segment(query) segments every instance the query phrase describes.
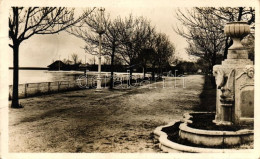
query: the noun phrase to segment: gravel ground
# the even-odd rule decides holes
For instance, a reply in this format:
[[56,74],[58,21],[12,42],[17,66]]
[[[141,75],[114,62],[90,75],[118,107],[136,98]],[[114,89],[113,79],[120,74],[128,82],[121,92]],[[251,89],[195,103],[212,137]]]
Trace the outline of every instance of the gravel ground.
[[20,101],[24,107],[23,109],[9,109],[9,152],[122,152],[126,153],[131,152],[161,152],[158,146],[158,142],[154,140],[152,133],[157,126],[164,125],[173,120],[182,118],[183,113],[190,112],[197,109],[200,104],[200,95],[202,91],[204,82],[204,77],[200,75],[186,76],[186,88],[182,88],[182,80],[177,80],[177,88],[173,88],[174,84],[174,78],[167,78],[165,82],[158,82],[153,84],[141,86],[129,89],[119,89],[111,91],[105,88],[102,92],[96,92],[93,89],[67,92],[63,93],[22,99]]

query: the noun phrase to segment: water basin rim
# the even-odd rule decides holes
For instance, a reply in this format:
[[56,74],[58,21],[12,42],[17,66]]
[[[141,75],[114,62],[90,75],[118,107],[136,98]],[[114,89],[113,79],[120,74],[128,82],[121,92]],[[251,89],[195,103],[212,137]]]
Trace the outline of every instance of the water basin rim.
[[182,123],[181,125],[180,123],[179,129],[182,131],[191,133],[195,134],[206,135],[222,136],[225,135],[235,136],[240,135],[248,135],[252,134],[252,135],[254,134],[254,130],[244,129],[243,129],[236,131],[223,131],[215,130],[217,131],[212,130],[208,130],[198,129],[192,128],[187,125],[187,123]]
[[[205,153],[250,153],[254,152],[254,149],[244,149],[240,150],[234,149],[220,149],[204,148],[188,146],[180,144],[177,143],[172,141],[168,140],[168,135],[164,132],[160,131],[163,129],[161,128],[172,126],[177,122],[180,122],[180,120],[176,120],[176,121],[168,123],[167,125],[157,127],[155,130],[156,132],[157,130],[157,134],[159,137],[159,141],[161,145],[160,148],[165,152],[170,152],[169,149],[174,150],[185,152]],[[167,147],[166,148],[166,149],[163,148]]]

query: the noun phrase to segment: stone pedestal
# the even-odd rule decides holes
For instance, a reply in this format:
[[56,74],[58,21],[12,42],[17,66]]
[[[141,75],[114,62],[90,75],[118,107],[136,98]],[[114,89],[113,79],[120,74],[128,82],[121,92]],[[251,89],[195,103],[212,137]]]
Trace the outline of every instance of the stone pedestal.
[[215,65],[213,68],[213,73],[216,78],[217,90],[216,112],[216,116],[214,122],[217,124],[229,125],[236,124],[236,125],[245,123],[246,122],[253,122],[254,114],[254,69],[253,62],[248,59],[248,53],[241,43],[240,39],[241,39],[248,34],[250,30],[249,26],[244,22],[234,22],[228,23],[225,27],[225,33],[232,38],[234,42],[228,51],[227,59],[223,61],[221,65]]

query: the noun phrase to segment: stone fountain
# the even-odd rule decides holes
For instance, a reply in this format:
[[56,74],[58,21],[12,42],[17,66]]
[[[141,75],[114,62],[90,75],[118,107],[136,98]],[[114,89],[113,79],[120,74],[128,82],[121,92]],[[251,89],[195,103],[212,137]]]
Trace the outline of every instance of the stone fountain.
[[[214,119],[212,122],[212,126],[223,128],[222,130],[211,130],[196,128],[190,126],[193,122],[193,116],[200,114],[212,114],[208,112],[200,113],[193,113],[185,114],[184,119],[175,121],[165,126],[157,127],[154,132],[155,136],[159,139],[160,147],[163,151],[170,152],[182,151],[183,152],[239,152],[250,151],[253,149],[240,149],[239,146],[248,144],[249,143],[253,143],[254,130],[247,125],[253,125],[254,119],[254,66],[252,61],[248,57],[248,50],[242,45],[241,40],[250,33],[250,26],[245,22],[229,22],[224,29],[224,33],[233,39],[233,45],[228,50],[227,59],[223,60],[221,65],[215,65],[213,68],[213,75],[215,76],[217,88],[216,105],[216,111]],[[176,131],[178,135],[175,139],[176,141],[169,140],[169,131]],[[237,130],[229,130],[235,126]],[[183,141],[178,143],[177,139]],[[182,144],[184,143],[190,143],[188,144]]]
[[228,52],[227,59],[222,62],[222,65],[214,65],[213,72],[216,79],[217,89],[216,117],[215,120],[216,124],[232,125],[233,124],[241,124],[244,122],[253,122],[254,114],[254,69],[253,62],[248,59],[248,53],[241,43],[241,39],[247,35],[250,31],[249,25],[245,22],[231,22],[226,25],[224,29],[225,34],[231,37],[233,41],[233,45],[229,48]]

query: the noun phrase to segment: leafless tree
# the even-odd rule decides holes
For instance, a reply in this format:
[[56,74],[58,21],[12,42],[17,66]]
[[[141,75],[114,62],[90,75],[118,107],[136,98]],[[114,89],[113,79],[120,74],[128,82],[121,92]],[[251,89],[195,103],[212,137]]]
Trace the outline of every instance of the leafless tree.
[[[217,8],[211,7],[201,8],[197,7],[196,10],[201,14],[205,16],[209,15],[217,17],[217,18],[225,23],[235,21],[246,21],[251,27],[253,31],[255,27],[255,9],[251,7],[238,7],[234,8],[228,7],[223,7]],[[228,48],[234,43],[230,37],[226,37],[225,41],[224,52],[224,60],[227,56]],[[250,48],[254,47],[254,45],[251,45]],[[217,27],[218,29],[222,29],[221,27]],[[221,24],[215,24],[215,26],[219,25]],[[249,36],[253,36],[252,34]]]
[[151,61],[150,59],[152,66],[153,71],[152,73],[152,77],[154,80],[155,72],[155,67],[157,66],[160,75],[161,73],[162,75],[162,68],[165,66],[169,65],[171,57],[173,56],[175,52],[175,48],[173,44],[170,41],[167,35],[163,33],[157,33],[155,37],[154,45],[153,46],[153,50],[154,50],[152,55],[151,56]]
[[[62,61],[64,64],[71,65],[72,63],[73,62],[68,59],[64,58]],[[54,62],[54,61],[53,60],[53,62]]]
[[120,27],[120,35],[121,33],[120,40],[122,45],[120,45],[119,53],[124,60],[130,67],[130,76],[132,73],[132,68],[137,65],[142,66],[144,71],[144,77],[147,65],[152,66],[153,72],[153,79],[155,72],[156,65],[161,74],[163,67],[169,64],[169,59],[174,53],[175,49],[173,45],[170,41],[166,34],[161,33],[157,33],[155,27],[151,25],[150,21],[142,17],[138,17],[134,18],[131,14],[123,20],[121,20]]
[[[69,32],[74,35],[86,41],[85,51],[93,55],[97,54],[97,48],[99,41],[97,31],[100,25],[106,28],[106,30],[102,37],[102,55],[111,60],[111,79],[110,88],[114,87],[113,86],[113,67],[115,62],[122,60],[125,64],[129,65],[130,73],[130,77],[132,77],[133,67],[138,66],[142,66],[145,73],[145,69],[147,62],[152,56],[154,47],[156,47],[155,42],[156,33],[155,32],[155,28],[151,25],[150,21],[143,17],[135,17],[131,14],[124,18],[118,17],[112,20],[107,13],[101,25],[99,19],[98,11],[97,11],[86,19],[84,23],[88,25],[85,27],[75,27],[71,28]],[[167,41],[166,45],[171,44]]]
[[117,18],[113,20],[111,20],[109,14],[106,14],[102,22],[100,24],[100,17],[99,12],[97,9],[94,13],[89,16],[83,21],[84,23],[85,24],[80,27],[73,27],[69,32],[77,37],[81,38],[82,39],[86,42],[86,44],[84,48],[86,52],[91,54],[93,55],[97,55],[98,53],[99,40],[98,33],[97,33],[100,27],[100,25],[102,25],[101,27],[105,28],[105,32],[102,36],[102,55],[107,57],[110,58],[110,66],[111,74],[110,85],[110,89],[114,88],[113,87],[114,62],[118,46],[120,45],[118,27],[120,22],[120,17]]
[[186,48],[186,50],[188,54],[197,56],[203,58],[208,61],[209,61],[210,66],[209,70],[211,70],[214,65],[216,64],[216,60],[217,54],[221,54],[222,52],[225,41],[225,35],[224,35],[222,30],[224,25],[224,22],[215,16],[208,14],[210,15],[199,14],[201,13],[196,10],[196,8],[191,9],[193,10],[186,10],[186,14],[185,15],[182,11],[178,10],[177,15],[178,20],[185,26],[187,26],[187,31],[184,31],[184,29],[177,28],[175,31],[180,35],[181,35],[187,39],[188,44],[188,48]]
[[23,107],[19,103],[18,95],[19,73],[18,74],[19,69],[19,48],[21,43],[34,35],[41,34],[41,35],[50,34],[54,34],[64,30],[74,25],[87,16],[91,13],[91,10],[76,18],[74,15],[74,9],[64,8],[58,7],[60,8],[52,7],[31,7],[27,8],[21,7],[12,7],[10,12],[9,21],[9,38],[13,41],[9,45],[13,50],[13,90],[12,103],[11,108],[19,108]]
[[186,51],[190,54],[203,58],[209,62],[209,66],[208,70],[212,70],[212,66],[216,64],[217,56],[224,53],[224,57],[225,59],[227,54],[228,48],[233,44],[232,40],[224,35],[223,30],[224,25],[228,22],[235,21],[246,21],[252,26],[254,26],[255,16],[255,12],[253,8],[249,8],[241,7],[237,8],[223,7],[219,8],[207,7],[203,7],[201,8],[197,7],[191,9],[181,10],[177,10],[176,15],[177,19],[181,22],[184,27],[180,28],[181,27],[175,27],[174,30],[180,35],[186,38],[188,42],[188,47]]
[[248,50],[248,58],[254,62],[255,60],[254,55],[255,57],[255,44],[254,46],[255,42],[255,38],[254,34],[249,34],[249,35],[245,37],[242,41],[242,43]]
[[119,25],[120,36],[120,40],[121,44],[119,50],[120,57],[129,65],[130,73],[130,77],[132,76],[133,68],[137,65],[141,65],[142,63],[140,60],[140,56],[142,56],[142,51],[144,51],[144,49],[148,49],[148,43],[152,36],[154,31],[154,27],[151,25],[150,21],[143,17],[135,17],[135,18],[130,14],[129,16],[124,19],[121,19]]
[[71,56],[73,63],[76,64],[81,63],[81,59],[80,61],[78,55],[79,54],[73,53]]
[[90,64],[95,65],[96,65],[96,61],[95,56],[93,58],[89,59],[90,63]]

